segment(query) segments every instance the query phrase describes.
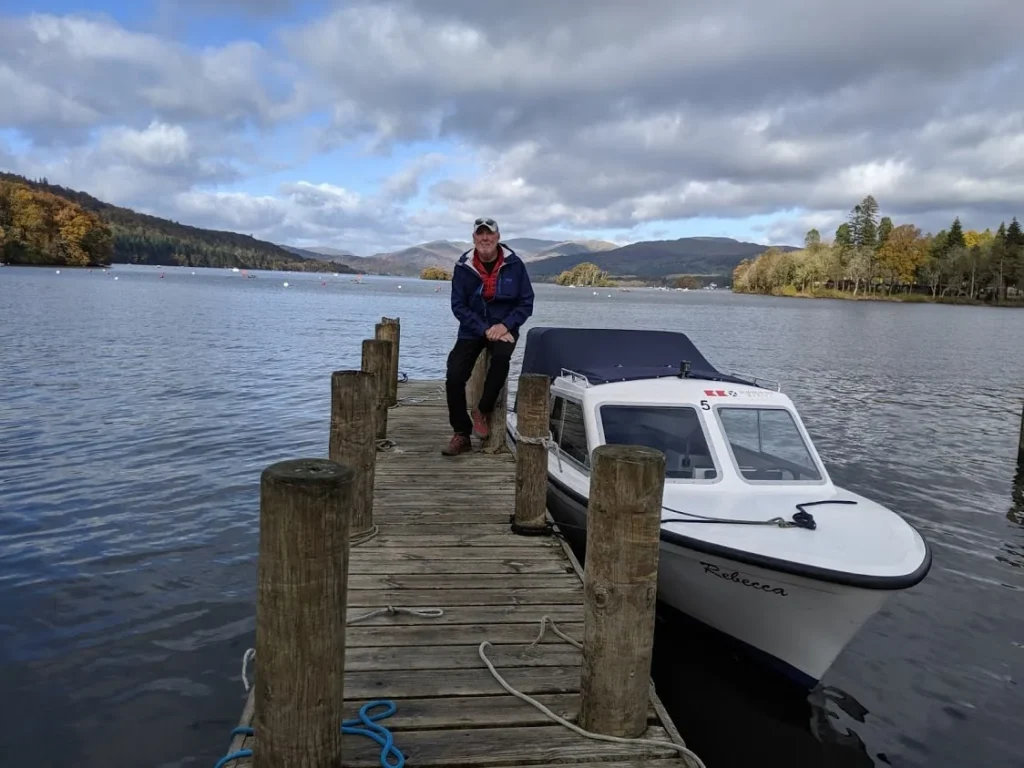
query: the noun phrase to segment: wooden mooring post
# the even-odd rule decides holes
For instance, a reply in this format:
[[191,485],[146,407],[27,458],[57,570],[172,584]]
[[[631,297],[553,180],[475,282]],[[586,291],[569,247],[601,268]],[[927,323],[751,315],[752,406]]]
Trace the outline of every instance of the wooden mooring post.
[[400,347],[400,318],[394,318],[382,317],[381,322],[375,325],[375,338],[378,340],[391,342],[387,379],[387,403],[389,407],[397,404],[397,393]]
[[[374,405],[388,402],[378,374],[363,370],[333,372],[329,458],[279,462],[261,474],[255,677],[223,764],[236,768],[310,768],[377,765],[396,756],[423,768],[447,766],[552,765],[703,767],[689,751],[650,684],[664,455],[648,448],[604,445],[594,450],[586,567],[580,566],[567,542],[551,536],[516,536],[507,521],[546,526],[546,460],[550,382],[527,374],[519,383],[519,446],[516,457],[469,455],[454,463],[437,449],[451,433],[440,381],[407,382],[402,394],[418,407],[396,408],[388,420],[404,451],[376,452]],[[379,727],[396,729],[390,751],[383,754],[376,740],[341,725],[371,699],[395,704],[393,726],[384,714]],[[505,447],[506,385],[492,421],[492,441]],[[641,740],[615,744],[581,735],[558,717],[594,733]],[[540,710],[501,690],[498,680],[543,703],[550,711]],[[387,381],[392,380],[386,339],[364,341],[364,349],[388,358]],[[485,353],[477,363],[476,404],[489,360]],[[377,535],[357,546],[352,534],[369,524]],[[549,621],[557,624],[558,632],[543,632]]]
[[374,379],[374,392],[372,409],[374,414],[375,436],[379,441],[387,438],[388,416],[391,399],[389,379],[392,353],[392,342],[388,340],[372,339],[365,339],[362,344],[361,370],[372,375]]
[[661,507],[665,476],[665,458],[662,452],[642,446],[620,445],[600,445],[592,453],[593,471],[589,496],[584,573],[584,628],[579,726],[600,734],[628,738],[638,738],[645,730],[654,637]]
[[1024,404],[1022,404],[1021,419],[1019,440],[1018,449],[1018,463],[1024,464]]
[[548,449],[543,440],[549,436],[550,402],[550,378],[544,374],[528,373],[519,376],[516,428],[518,435],[516,442],[515,503],[513,530],[518,533],[528,534],[546,529],[547,465]]
[[344,706],[345,653],[350,516],[352,508],[355,471],[329,459],[300,459],[280,462],[267,467],[261,475],[259,556],[257,576],[256,647],[259,669],[254,683],[253,764],[257,768],[308,768],[342,765],[342,733],[339,725]]
[[378,400],[378,379],[376,374],[362,371],[346,370],[333,372],[331,379],[331,414],[328,459],[352,468],[355,472],[353,496],[350,503],[350,538],[364,537],[373,531],[373,508],[376,459],[376,416],[374,408]]
[[[488,419],[489,434],[487,438],[482,441],[482,453],[503,453],[507,451],[506,430],[507,401],[508,397],[508,385],[507,379],[496,401],[495,406]],[[475,408],[482,394],[487,371],[490,365],[491,355],[490,350],[484,349],[478,356],[472,373],[466,388],[466,400],[470,411]]]

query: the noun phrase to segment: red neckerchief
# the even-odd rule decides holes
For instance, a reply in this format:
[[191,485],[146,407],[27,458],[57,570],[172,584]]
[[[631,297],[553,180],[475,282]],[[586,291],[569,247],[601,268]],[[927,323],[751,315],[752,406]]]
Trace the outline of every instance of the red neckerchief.
[[503,263],[504,257],[503,250],[499,244],[498,249],[498,254],[490,271],[486,269],[475,248],[473,258],[473,264],[483,281],[483,286],[482,293],[485,300],[491,300],[494,296],[496,292],[498,272]]

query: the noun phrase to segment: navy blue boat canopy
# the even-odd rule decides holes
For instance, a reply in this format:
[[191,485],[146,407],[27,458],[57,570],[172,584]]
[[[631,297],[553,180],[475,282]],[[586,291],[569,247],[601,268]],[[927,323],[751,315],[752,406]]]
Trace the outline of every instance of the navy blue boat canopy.
[[679,375],[685,362],[689,364],[689,378],[755,385],[754,381],[720,372],[707,360],[684,333],[667,331],[623,329],[597,329],[554,327],[533,327],[527,332],[522,369],[522,373],[542,373],[553,379],[561,374],[563,368],[584,375],[593,384],[636,380]]

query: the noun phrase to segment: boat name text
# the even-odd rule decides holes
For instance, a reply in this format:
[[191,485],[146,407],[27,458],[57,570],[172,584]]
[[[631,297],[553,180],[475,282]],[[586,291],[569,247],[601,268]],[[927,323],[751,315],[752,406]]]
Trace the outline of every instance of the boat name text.
[[699,561],[704,568],[704,573],[713,575],[723,579],[755,589],[784,597],[789,595],[785,589],[780,587],[776,587],[746,578],[740,575],[738,571],[723,571],[715,564]]

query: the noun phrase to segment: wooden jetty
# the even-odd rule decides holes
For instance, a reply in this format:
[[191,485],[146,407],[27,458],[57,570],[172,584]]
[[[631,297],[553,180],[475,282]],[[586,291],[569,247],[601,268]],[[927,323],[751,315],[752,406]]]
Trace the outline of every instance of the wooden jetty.
[[[543,475],[526,479],[524,467],[547,454],[539,439],[513,455],[504,447],[504,412],[495,415],[499,438],[487,450],[445,458],[440,452],[450,435],[442,380],[397,383],[397,367],[375,345],[364,345],[364,377],[356,372],[334,373],[331,457],[351,468],[347,477],[324,480],[345,487],[343,496],[327,499],[323,518],[337,515],[337,498],[354,508],[348,517],[361,523],[327,521],[303,534],[298,532],[323,495],[294,502],[286,512],[275,512],[268,507],[283,504],[281,486],[272,486],[274,468],[263,473],[259,588],[254,681],[228,753],[244,755],[220,760],[222,768],[399,765],[365,734],[341,732],[341,722],[357,719],[360,707],[371,701],[393,701],[397,711],[377,723],[389,730],[407,766],[532,766],[537,768],[586,763],[600,768],[703,765],[689,752],[649,682],[653,617],[646,637],[645,613],[637,629],[597,636],[616,623],[587,602],[583,570],[568,545],[556,535],[520,535],[509,524],[513,516],[527,528],[539,525],[527,508],[539,499],[543,513]],[[509,691],[486,666],[483,653],[507,684],[570,723],[613,740],[582,735]],[[546,434],[547,385],[523,382]],[[356,422],[366,379],[373,380],[370,418]],[[372,499],[358,499],[360,474],[371,471]],[[397,320],[383,334],[378,324],[377,341],[386,335],[397,349]],[[383,441],[376,405],[389,404]],[[625,619],[635,626],[643,606],[625,610]],[[341,607],[336,618],[312,589]],[[367,469],[363,452],[371,439],[375,448]],[[588,635],[584,617],[597,615]],[[285,599],[316,604],[287,607]],[[375,528],[368,538],[364,529],[368,519]],[[291,544],[263,538],[291,537]],[[558,636],[549,621],[575,643]]]

